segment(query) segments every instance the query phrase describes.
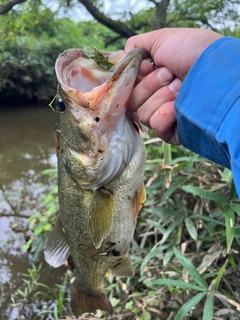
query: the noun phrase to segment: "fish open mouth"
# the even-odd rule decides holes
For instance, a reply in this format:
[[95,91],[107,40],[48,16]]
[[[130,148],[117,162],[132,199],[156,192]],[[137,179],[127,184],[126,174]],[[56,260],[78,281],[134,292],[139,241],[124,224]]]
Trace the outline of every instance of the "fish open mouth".
[[89,59],[84,57],[84,51],[81,49],[73,49],[65,51],[57,60],[56,65],[56,71],[58,79],[61,84],[65,89],[69,88],[79,91],[84,92],[88,92],[103,84],[112,74],[116,68],[116,65],[123,56],[123,51],[119,51],[114,53],[101,52],[103,56],[107,58],[110,63],[113,64],[112,68],[107,71],[100,67],[93,59]]

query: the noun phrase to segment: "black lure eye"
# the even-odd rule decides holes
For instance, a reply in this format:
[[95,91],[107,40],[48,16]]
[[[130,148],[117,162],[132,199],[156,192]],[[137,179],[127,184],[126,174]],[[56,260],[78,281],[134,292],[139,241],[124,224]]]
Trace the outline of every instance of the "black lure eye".
[[66,107],[65,108],[65,104],[64,101],[60,98],[59,97],[58,102],[59,112],[63,113],[64,112]]

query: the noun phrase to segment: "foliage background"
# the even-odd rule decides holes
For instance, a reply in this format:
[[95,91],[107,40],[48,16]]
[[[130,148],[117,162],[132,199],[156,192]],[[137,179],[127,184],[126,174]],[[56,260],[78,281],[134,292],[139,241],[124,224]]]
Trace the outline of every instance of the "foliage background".
[[[239,271],[239,227],[240,205],[238,201],[230,172],[184,149],[167,146],[151,135],[146,144],[148,156],[145,175],[147,190],[147,201],[140,215],[131,252],[131,257],[137,273],[132,279],[115,279],[110,276],[106,279],[106,289],[115,308],[115,316],[111,319],[232,319],[239,319],[240,315],[239,296],[240,292]],[[239,37],[239,1],[161,0],[141,1],[144,5],[136,11],[134,1],[117,1],[113,3],[104,1],[54,1],[60,5],[55,11],[51,9],[52,1],[48,5],[38,0],[23,0],[10,3],[23,2],[6,10],[9,1],[1,1],[0,38],[0,87],[1,103],[12,102],[21,98],[23,102],[30,101],[50,101],[56,90],[56,81],[54,73],[54,63],[57,57],[62,51],[71,47],[95,46],[100,49],[117,50],[124,47],[125,39],[132,35],[164,27],[198,27],[216,30],[224,35]],[[67,286],[68,278],[67,272],[62,283],[56,291],[46,287],[39,281],[40,266],[34,267],[25,276],[26,290],[21,290],[18,294],[23,306],[35,291],[47,299],[51,298],[56,303],[36,317],[43,319],[50,316],[55,319],[66,318],[69,313],[69,307]],[[32,237],[26,244],[25,249],[34,251],[37,265],[38,256],[58,208],[56,197],[56,186],[49,195],[44,195],[43,208],[33,213],[29,220],[29,229],[32,233]],[[75,22],[66,15],[82,5],[88,10],[95,20]],[[102,312],[98,312],[93,318],[106,318]],[[46,172],[54,179],[55,172]]]

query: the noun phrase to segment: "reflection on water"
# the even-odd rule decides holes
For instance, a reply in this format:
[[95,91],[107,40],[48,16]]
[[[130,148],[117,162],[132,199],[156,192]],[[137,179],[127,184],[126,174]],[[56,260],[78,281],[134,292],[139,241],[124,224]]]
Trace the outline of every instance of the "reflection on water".
[[[55,122],[56,116],[48,106],[29,106],[27,107],[0,107],[0,116],[0,319],[27,319],[32,320],[38,311],[42,309],[44,301],[35,298],[25,304],[28,306],[21,312],[21,316],[18,316],[19,310],[19,306],[12,307],[14,303],[17,304],[17,289],[21,289],[23,285],[22,273],[27,273],[27,269],[31,268],[32,260],[31,254],[24,252],[22,248],[25,243],[25,239],[27,224],[27,219],[31,214],[32,210],[40,208],[40,195],[47,193],[50,187],[47,176],[41,176],[41,171],[49,168],[56,164],[53,134],[52,134]],[[52,270],[44,262],[43,256],[41,258],[44,265],[44,269],[41,280],[51,286],[58,282],[63,273],[63,269]],[[54,319],[51,317],[45,317],[45,319]]]

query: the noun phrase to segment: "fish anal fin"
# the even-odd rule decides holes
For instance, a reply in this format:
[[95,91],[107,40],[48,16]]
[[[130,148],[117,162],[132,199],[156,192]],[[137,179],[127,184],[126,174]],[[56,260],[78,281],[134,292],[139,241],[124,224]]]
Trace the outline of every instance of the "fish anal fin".
[[111,304],[107,296],[104,292],[98,292],[94,293],[90,292],[90,293],[80,289],[75,283],[71,285],[71,307],[73,312],[76,317],[78,317],[87,312],[91,313],[96,311],[99,309],[108,313],[109,315],[113,313],[113,309]]
[[50,233],[45,243],[44,248],[44,253],[45,259],[47,263],[56,268],[59,267],[64,264],[68,257],[70,252],[70,248],[67,242],[66,236],[59,217],[58,217],[51,232]]
[[132,199],[132,215],[134,223],[136,224],[138,214],[142,206],[146,199],[146,195],[145,188],[144,184],[142,184],[141,189],[135,192],[135,193]]
[[124,259],[115,266],[110,269],[114,276],[119,277],[131,277],[133,276],[135,272],[133,266],[129,257],[127,255]]
[[89,226],[92,237],[93,243],[97,250],[101,245],[102,241],[108,236],[111,231],[112,227],[113,215],[113,194],[108,190],[104,188],[100,188],[95,191],[92,198],[91,203],[89,210]]

